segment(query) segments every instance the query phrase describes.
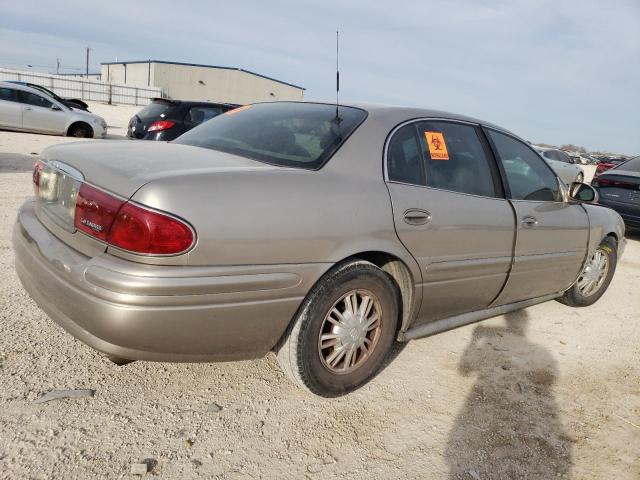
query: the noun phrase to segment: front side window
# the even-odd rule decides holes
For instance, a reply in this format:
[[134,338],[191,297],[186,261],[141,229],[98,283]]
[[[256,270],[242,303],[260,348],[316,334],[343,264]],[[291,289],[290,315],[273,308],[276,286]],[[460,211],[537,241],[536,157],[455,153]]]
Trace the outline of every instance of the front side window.
[[22,104],[23,103],[39,107],[47,108],[51,108],[53,106],[52,102],[39,95],[30,92],[20,91]]
[[511,192],[511,197],[516,200],[545,201],[562,202],[562,196],[557,178],[549,166],[530,148],[522,142],[512,137],[492,130],[488,130],[489,136],[493,142],[500,161],[504,169]]
[[560,151],[557,152],[558,160],[559,160],[565,163],[573,163],[573,162],[570,156],[564,152]]
[[336,105],[288,102],[275,102],[249,105],[226,112],[194,128],[176,139],[175,143],[201,147],[232,154],[275,165],[309,169],[319,169],[335,152],[364,120],[368,113],[358,108],[340,106],[336,115]]

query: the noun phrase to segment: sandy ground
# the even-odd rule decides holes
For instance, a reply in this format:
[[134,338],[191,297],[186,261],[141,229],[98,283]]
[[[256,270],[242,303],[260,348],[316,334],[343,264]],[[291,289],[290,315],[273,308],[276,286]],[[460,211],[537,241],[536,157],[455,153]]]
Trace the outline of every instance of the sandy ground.
[[[151,478],[370,478],[551,479],[640,479],[640,234],[633,233],[609,290],[595,306],[575,310],[554,301],[434,337],[409,343],[373,383],[346,397],[329,401],[311,396],[286,381],[272,356],[256,361],[213,364],[171,364],[136,362],[119,368],[60,329],[27,296],[14,273],[10,234],[18,205],[31,194],[29,153],[51,143],[69,139],[0,132],[0,267],[3,274],[0,291],[0,479],[128,478],[132,464],[147,461],[153,468]],[[95,397],[33,403],[45,391],[70,388],[95,388]],[[105,116],[110,124],[125,126],[131,112],[116,106],[116,115]]]

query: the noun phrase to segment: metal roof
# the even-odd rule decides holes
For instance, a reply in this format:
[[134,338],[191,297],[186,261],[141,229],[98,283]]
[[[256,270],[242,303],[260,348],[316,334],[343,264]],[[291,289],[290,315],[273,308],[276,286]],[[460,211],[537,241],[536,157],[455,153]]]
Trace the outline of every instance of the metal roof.
[[271,77],[247,70],[241,68],[212,65],[189,63],[167,61],[163,61],[150,59],[148,60],[118,62],[102,62],[101,65],[115,65],[138,64],[145,64],[152,63],[173,65],[197,67],[221,69],[230,70],[234,70],[253,75],[286,85],[305,91],[306,89],[300,86],[279,80]]

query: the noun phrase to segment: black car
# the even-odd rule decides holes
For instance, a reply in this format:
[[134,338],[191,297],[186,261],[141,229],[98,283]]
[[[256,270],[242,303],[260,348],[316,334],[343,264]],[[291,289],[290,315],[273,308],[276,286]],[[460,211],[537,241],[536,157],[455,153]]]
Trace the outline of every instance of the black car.
[[218,115],[238,107],[238,105],[232,104],[189,101],[184,101],[154,98],[152,102],[131,118],[128,126],[127,137],[138,139],[165,141],[173,140],[182,134],[200,124]]
[[81,110],[88,111],[88,104],[79,99],[71,98],[64,98],[60,97],[56,94],[50,90],[40,85],[19,81],[8,81],[8,83],[12,83],[27,86],[33,88],[40,91],[53,98],[57,101],[68,107]]
[[635,228],[640,228],[640,155],[617,165],[617,166],[602,173],[592,181],[592,185],[599,191],[600,198],[599,203],[613,209],[619,213],[628,227]]

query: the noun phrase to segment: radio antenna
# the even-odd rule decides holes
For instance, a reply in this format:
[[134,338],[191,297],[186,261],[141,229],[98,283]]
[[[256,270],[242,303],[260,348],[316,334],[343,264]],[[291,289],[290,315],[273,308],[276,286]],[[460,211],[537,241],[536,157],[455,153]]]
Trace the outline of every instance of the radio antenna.
[[340,85],[339,66],[339,32],[337,29],[336,34],[336,121],[339,123],[341,120],[339,116],[338,106],[339,104],[339,89]]

